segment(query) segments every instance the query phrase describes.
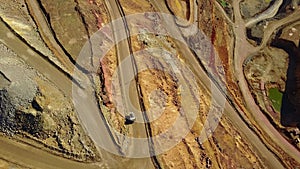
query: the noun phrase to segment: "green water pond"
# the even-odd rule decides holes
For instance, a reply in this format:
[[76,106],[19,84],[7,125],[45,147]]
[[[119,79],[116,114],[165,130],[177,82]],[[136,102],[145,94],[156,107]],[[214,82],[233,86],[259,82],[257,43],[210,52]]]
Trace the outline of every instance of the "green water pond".
[[278,88],[272,88],[268,90],[269,94],[269,99],[271,100],[273,107],[276,111],[280,112],[281,108],[283,93],[278,90]]

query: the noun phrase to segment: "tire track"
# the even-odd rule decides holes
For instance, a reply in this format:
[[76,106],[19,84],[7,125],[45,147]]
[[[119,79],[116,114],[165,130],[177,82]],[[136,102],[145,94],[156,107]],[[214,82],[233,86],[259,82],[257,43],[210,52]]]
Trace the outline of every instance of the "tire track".
[[[228,97],[220,88],[217,82],[214,81],[203,67],[200,61],[195,53],[194,53],[185,47],[187,46],[183,46],[179,49],[185,54],[185,58],[189,61],[191,68],[196,74],[200,81],[204,83],[208,90],[210,85],[214,86],[217,90],[214,92],[219,93],[219,97],[225,97],[227,100],[225,105],[224,114],[229,117],[232,121],[235,127],[238,127],[242,131],[249,142],[255,147],[256,147],[261,156],[268,159],[267,163],[271,166],[279,168],[284,168],[281,163],[274,154],[269,148],[268,146],[265,146],[265,142],[261,140],[261,137],[254,131],[252,127],[249,127],[249,123],[245,122],[248,121],[241,115],[241,111],[237,111],[237,109],[233,106],[232,102],[228,100]],[[163,2],[154,0],[148,0],[161,12],[169,13]],[[243,20],[238,20],[240,15],[238,10],[234,12],[238,15],[235,17],[238,24],[244,24]],[[212,84],[208,83],[210,78],[212,80]],[[239,34],[235,36],[237,36],[238,40],[244,36],[238,38]],[[234,3],[237,3],[241,0],[238,0]],[[169,22],[168,25],[172,25]],[[241,33],[245,33],[242,30]],[[175,44],[178,46],[181,44]],[[239,27],[239,25],[236,26]],[[243,49],[245,48],[240,48]]]
[[46,44],[50,49],[56,57],[62,64],[65,68],[66,69],[65,71],[69,73],[73,72],[75,61],[68,52],[67,52],[59,41],[52,27],[51,26],[50,18],[42,4],[40,0],[25,0],[25,2],[28,7],[30,16],[32,17],[36,24],[40,32],[41,36],[46,43]]
[[[146,109],[143,100],[143,96],[141,86],[140,87],[138,76],[135,76],[135,79],[136,91],[138,95],[138,99],[140,108],[143,114],[144,122],[144,127],[146,131],[147,137],[148,139],[149,137],[149,143],[148,141],[149,147],[150,155],[155,154],[154,145],[153,139],[152,138],[153,136],[151,131],[151,127],[150,123],[147,122],[150,121],[148,116],[146,113]],[[121,5],[119,0],[115,0],[119,12],[122,18],[126,34],[129,52],[133,70],[135,75],[139,74],[138,73],[138,67],[135,59],[133,53],[132,44],[132,40],[130,36],[130,31],[127,20],[126,19],[126,15]],[[155,168],[160,169],[161,169],[161,167],[158,160],[156,156],[152,156],[151,159],[152,162]]]
[[[260,139],[264,144],[274,155],[278,159],[279,155],[282,158],[280,151],[284,152],[295,160],[295,161],[300,162],[299,156],[300,152],[287,141],[274,127],[262,112],[258,106],[255,102],[248,87],[243,71],[243,64],[249,55],[258,51],[267,46],[267,43],[275,30],[281,26],[292,22],[299,19],[300,10],[296,11],[285,18],[275,22],[270,23],[264,32],[264,36],[261,45],[257,47],[252,46],[247,40],[246,33],[245,34],[246,27],[246,23],[241,16],[239,5],[239,1],[233,1],[233,6],[236,20],[235,21],[234,34],[235,38],[234,51],[234,59],[233,64],[235,76],[239,80],[238,84],[243,96],[245,104],[245,107],[250,114],[252,119],[255,123],[255,132]],[[278,9],[275,7],[269,9],[275,11]],[[275,12],[267,11],[271,14]],[[281,161],[284,166],[285,162]]]
[[[80,84],[68,73],[61,68],[61,67],[56,64],[48,57],[44,55],[39,51],[33,47],[21,36],[16,32],[0,17],[0,27],[2,27],[1,31],[4,33],[6,29],[7,31],[5,32],[9,32],[13,33],[16,38],[17,39],[11,39],[3,38],[7,36],[5,35],[1,36],[4,41],[4,43],[14,50],[12,51],[17,51],[19,52],[15,52],[20,56],[24,55],[24,53],[20,50],[24,48],[29,48],[34,54],[34,58],[35,56],[36,60],[31,59],[31,58],[26,61],[30,63],[28,64],[33,67],[43,74],[48,78],[55,84],[61,88],[65,95],[70,96],[71,96],[71,88],[70,90],[72,80],[74,80],[74,82],[77,86],[81,88]],[[64,81],[59,81],[53,78],[51,74],[57,74],[60,80],[64,79]],[[38,63],[45,66],[43,67],[41,66]],[[17,46],[20,47],[17,50]],[[12,44],[17,44],[19,45],[14,45]],[[65,84],[62,83],[64,82]]]

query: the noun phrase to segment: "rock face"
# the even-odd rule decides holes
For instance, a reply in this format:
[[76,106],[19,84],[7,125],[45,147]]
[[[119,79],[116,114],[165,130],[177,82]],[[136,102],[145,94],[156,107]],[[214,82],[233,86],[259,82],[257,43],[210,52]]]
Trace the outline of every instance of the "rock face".
[[23,111],[18,110],[16,106],[12,104],[13,102],[9,93],[6,89],[2,89],[1,91],[0,89],[0,124],[1,122],[0,130],[5,133],[8,134],[13,134],[20,130],[27,132],[34,135],[40,131],[41,131],[41,120],[40,115],[36,115],[22,112]]
[[[264,38],[273,39],[269,34],[278,29],[276,23],[283,15],[262,21],[250,27],[248,23],[278,1],[266,0],[167,0],[163,1],[147,0],[117,1],[91,0],[14,0],[0,3],[0,138],[3,133],[28,144],[73,160],[89,162],[100,162],[100,156],[94,144],[84,131],[76,115],[76,110],[72,103],[76,98],[72,93],[72,79],[80,86],[83,82],[74,77],[73,70],[77,69],[91,77],[102,119],[91,118],[90,123],[104,122],[110,128],[128,137],[124,139],[117,135],[111,134],[104,137],[98,128],[86,131],[98,134],[106,141],[111,139],[116,148],[125,153],[134,154],[135,150],[143,150],[158,154],[147,160],[156,168],[278,168],[300,168],[300,155],[294,157],[295,152],[284,141],[267,121],[269,120],[280,121],[280,113],[266,114],[268,118],[264,120],[265,114],[251,109],[268,101],[266,91],[277,84],[283,92],[285,86],[287,61],[289,57],[270,47]],[[116,43],[117,35],[103,26],[116,20],[115,16],[142,14],[144,18],[131,20],[126,18],[122,18],[128,39],[119,45],[115,44],[100,63],[98,71],[90,71],[78,62],[78,55],[86,42],[91,45],[89,52],[83,53],[86,60],[94,61],[93,57],[100,53],[107,43]],[[130,55],[131,67],[137,75],[128,83],[130,89],[129,98],[141,112],[134,112],[138,120],[128,126],[118,106],[126,108],[126,105],[114,101],[114,97],[125,98],[123,79],[122,73],[115,73],[122,77],[114,82],[114,74],[126,57],[127,51]],[[102,151],[103,162],[117,161],[119,166],[110,168],[146,168],[143,159],[129,160],[109,155]],[[214,76],[220,77],[213,81],[217,88],[217,93],[227,98],[224,117],[217,118],[225,106],[214,103],[214,91],[210,91],[208,79]],[[191,53],[177,37],[172,37],[173,31],[178,29],[195,51]],[[100,29],[107,35],[115,35],[105,37],[103,43],[93,44],[92,35]],[[146,145],[140,148],[128,141],[134,138],[150,138]],[[290,130],[291,136],[299,146],[299,130]],[[167,13],[175,15],[171,22],[157,13]],[[255,103],[247,86],[258,92],[253,96],[260,99]],[[10,168],[1,159],[0,153],[0,168]],[[191,125],[190,114],[196,114],[195,121]],[[288,35],[299,34],[294,27]],[[163,147],[169,143],[175,145],[168,150]],[[150,34],[151,30],[160,30],[161,34]],[[138,115],[143,118],[143,124],[139,124]],[[295,8],[300,1],[292,0]],[[89,110],[84,109],[83,120]],[[245,84],[244,74],[250,84]],[[152,139],[160,135],[162,139],[156,140]],[[270,106],[264,106],[263,110],[268,110]],[[244,63],[246,56],[252,56]],[[161,148],[165,149],[161,152],[155,151]],[[156,14],[144,12],[157,12]],[[253,47],[260,44],[264,46]]]
[[[35,73],[24,65],[21,61],[15,59],[15,54],[8,49],[3,45],[0,46],[1,59],[0,62],[0,121],[2,125],[0,126],[0,130],[8,134],[13,134],[19,129],[31,132],[37,126],[33,124],[36,122],[36,119],[27,114],[24,117],[21,112],[22,110],[30,105],[34,98],[37,93],[37,86],[35,82],[31,79]],[[16,72],[17,69],[20,72]]]
[[1,90],[0,91],[0,122],[1,124],[0,129],[2,132],[9,133],[14,131],[15,129],[15,120],[14,122],[15,116],[15,111],[16,111],[9,98],[7,90],[3,89]]
[[83,130],[79,124],[78,120],[72,107],[71,101],[66,97],[53,84],[36,71],[28,66],[12,51],[4,45],[0,43],[0,127],[0,131],[8,135],[22,137],[24,136],[32,139],[27,141],[22,139],[30,144],[37,143],[44,145],[46,150],[56,153],[60,153],[66,157],[82,161],[99,159],[99,155],[91,140],[84,134]]

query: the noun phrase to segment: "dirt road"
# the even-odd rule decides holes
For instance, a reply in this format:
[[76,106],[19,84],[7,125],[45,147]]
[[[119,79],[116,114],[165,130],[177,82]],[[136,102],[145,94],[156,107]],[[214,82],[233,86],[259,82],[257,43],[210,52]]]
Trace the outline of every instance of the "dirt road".
[[92,169],[96,169],[105,168],[98,164],[88,164],[77,162],[60,157],[34,147],[18,142],[12,140],[8,138],[0,136],[0,158],[10,161],[11,161],[22,166],[23,166],[36,169],[70,169],[79,168]]
[[283,0],[276,0],[271,7],[270,7],[262,13],[256,16],[255,16],[249,20],[247,22],[245,25],[247,27],[249,27],[263,20],[274,17],[277,13],[277,11],[278,11],[280,7],[283,2]]
[[41,35],[43,38],[46,44],[47,44],[54,54],[62,64],[65,69],[66,72],[70,73],[73,71],[74,67],[73,63],[71,61],[68,57],[64,52],[62,48],[58,45],[58,43],[54,37],[54,32],[52,32],[46,19],[46,16],[44,16],[43,12],[42,12],[38,3],[36,0],[26,0],[30,13],[33,17],[37,25]]
[[[300,162],[300,152],[293,146],[278,132],[261,111],[257,104],[255,102],[252,96],[245,78],[243,71],[243,64],[247,57],[263,48],[268,42],[270,37],[275,30],[281,26],[299,19],[300,10],[295,11],[294,13],[283,19],[270,24],[264,31],[264,36],[263,41],[261,46],[257,47],[252,46],[248,41],[246,35],[246,29],[247,25],[242,18],[240,11],[239,1],[233,1],[233,6],[235,13],[235,17],[234,32],[235,36],[234,57],[234,66],[236,78],[239,80],[239,86],[246,104],[248,110],[254,118],[259,126],[272,140],[278,146],[297,161]],[[277,7],[278,3],[273,5],[277,5],[273,8],[271,7],[269,12],[265,14],[264,18],[274,15],[272,11],[277,11]]]
[[[245,134],[245,135],[248,139],[249,143],[250,143],[256,147],[258,151],[261,155],[263,157],[266,159],[266,163],[273,168],[284,168],[281,163],[272,152],[271,153],[268,149],[260,139],[247,125],[241,118],[235,110],[231,106],[227,101],[226,106],[224,112],[225,110],[225,115],[229,117],[232,122],[236,125],[236,127],[240,129],[239,131]],[[185,58],[190,61],[187,63],[189,63],[193,71],[197,74],[200,81],[205,84],[205,85],[209,90],[211,87],[211,81],[210,81],[208,76],[199,64],[195,57],[190,51],[190,49],[188,49],[186,45],[184,45],[176,44],[181,46],[179,49],[185,54]],[[163,1],[150,0],[150,1],[160,12],[169,13],[169,12],[165,5]],[[236,35],[237,40],[238,40],[242,39],[245,35],[243,31],[242,34],[240,33]],[[172,28],[176,28],[175,23],[172,23],[168,22],[168,25]],[[219,91],[218,92],[220,96],[220,97],[224,97],[223,93]],[[241,47],[238,49],[242,50],[245,50],[245,47]],[[213,83],[213,88],[217,88]],[[250,95],[244,97],[249,98]],[[242,46],[245,43],[241,43]],[[278,133],[277,130],[276,133]]]
[[[101,149],[102,158],[106,160],[100,164],[87,164],[71,161],[64,158],[53,155],[49,153],[0,136],[0,157],[4,159],[15,160],[16,163],[33,168],[85,168],[89,169],[98,168],[105,163],[112,167],[121,168],[119,167],[138,168],[154,168],[153,162],[150,158],[134,159],[128,159],[115,156]],[[256,121],[262,128],[273,140],[278,145],[299,162],[300,153],[286,141],[268,121],[258,108],[253,99],[249,90],[242,71],[242,66],[244,59],[252,52],[253,47],[246,41],[245,28],[246,24],[240,15],[239,10],[235,10],[236,20],[234,32],[236,37],[235,56],[235,68],[237,72],[237,77],[240,81],[240,87],[250,112],[256,117]],[[0,33],[1,41],[8,46],[14,51],[32,67],[40,72],[44,75],[63,91],[66,96],[72,97],[72,83],[70,79],[54,65],[49,63],[46,58],[42,58],[38,53],[25,44],[17,36],[6,36],[12,33],[2,21],[0,24]],[[225,105],[225,114],[244,135],[248,140],[257,150],[261,156],[271,168],[284,168],[281,163],[276,157],[253,131],[247,125],[231,105],[228,100]],[[91,126],[97,126],[94,128],[85,128],[94,141],[106,142],[117,150],[119,148],[113,138],[104,118],[101,114],[94,114],[99,111],[94,109],[87,104],[82,106],[82,112],[87,112],[81,115],[82,120],[86,120],[90,122]],[[186,45],[176,43],[180,51],[184,53],[190,67],[197,76],[198,80],[208,89],[219,89],[216,85],[211,83],[211,81],[206,73],[199,64],[194,55]],[[128,40],[123,40],[117,46],[117,55],[120,62],[130,55]],[[150,136],[145,125],[141,123],[134,123],[131,128],[134,137],[145,137]],[[122,16],[120,10],[116,1],[106,1],[112,20]],[[163,1],[149,0],[159,12],[170,13]],[[140,108],[137,86],[134,86],[130,93],[130,97],[136,106]],[[119,39],[118,36],[122,36],[126,33],[124,25],[113,25],[116,33],[115,38]],[[127,91],[124,87],[128,82],[127,76],[121,72],[121,87],[123,91]],[[281,24],[271,26],[266,30],[267,34],[271,34],[275,28]],[[226,97],[222,91],[216,90],[220,100]],[[133,153],[135,149],[142,149],[132,143],[129,147]],[[49,31],[41,17],[41,28]],[[175,22],[168,23],[169,27],[173,28],[177,31]],[[134,64],[125,69],[130,71],[134,74]],[[127,102],[125,97],[125,106],[127,111],[132,111]],[[238,1],[233,4],[235,9],[239,9]],[[286,23],[295,19],[291,17],[283,21]],[[99,138],[99,128],[105,129]],[[35,8],[35,1],[27,0],[33,5],[32,8]],[[62,49],[57,46],[58,51]],[[37,17],[41,15],[37,13]],[[93,101],[89,104],[94,104]],[[266,38],[263,44],[266,42]]]
[[[65,95],[71,97],[72,95],[71,86],[72,86],[70,78],[69,78],[61,71],[54,65],[56,64],[50,64],[47,59],[48,58],[43,58],[37,53],[27,45],[11,32],[5,24],[1,20],[0,25],[1,32],[0,30],[1,43],[2,42],[10,48],[16,53],[29,65],[41,73],[55,84],[62,90]],[[7,36],[10,35],[12,36]]]
[[[118,1],[106,1],[106,5],[112,21],[111,27],[113,31],[113,37],[116,41],[116,51],[118,63],[118,69],[119,71],[117,77],[119,84],[113,84],[120,88],[120,99],[123,103],[116,103],[119,113],[123,113],[123,115],[128,115],[130,111],[135,113],[138,121],[131,125],[127,126],[132,133],[132,136],[128,137],[122,135],[106,123],[106,119],[98,113],[95,101],[86,101],[80,106],[76,106],[80,109],[78,112],[87,132],[96,144],[101,147],[103,146],[109,149],[115,147],[112,151],[127,156],[132,156],[132,157],[141,152],[149,153],[148,143],[140,144],[134,138],[148,138],[148,131],[144,122],[143,114],[139,114],[142,112],[140,102],[140,96],[138,92],[138,87],[135,81],[134,75],[136,74],[136,69],[134,63],[133,57],[131,54],[129,43],[127,37],[130,37],[129,33],[126,27],[126,20],[120,18],[123,16],[121,7],[119,6]],[[122,159],[125,164],[124,167],[131,167],[135,166],[137,168],[154,168],[151,158],[147,158],[132,159],[126,158]],[[101,131],[105,126],[109,132],[104,134]],[[84,90],[90,95],[94,95],[92,93],[93,89],[88,90]],[[118,19],[123,21],[121,22],[113,22]],[[127,60],[126,64],[121,62]],[[130,91],[129,88],[129,83],[130,85]],[[144,154],[143,156],[148,156]],[[80,101],[78,101],[79,105]]]

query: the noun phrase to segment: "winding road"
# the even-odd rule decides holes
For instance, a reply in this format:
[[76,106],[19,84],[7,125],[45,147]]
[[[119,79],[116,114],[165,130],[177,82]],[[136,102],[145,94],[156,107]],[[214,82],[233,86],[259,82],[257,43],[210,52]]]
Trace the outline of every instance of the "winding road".
[[[255,102],[254,98],[248,96],[252,96],[245,78],[243,71],[243,65],[248,56],[255,53],[260,51],[266,45],[274,31],[281,26],[295,21],[299,19],[300,10],[296,10],[296,11],[285,18],[274,22],[269,24],[267,28],[264,31],[264,37],[261,46],[256,47],[251,45],[247,39],[246,34],[246,29],[248,24],[244,21],[241,15],[239,3],[240,3],[240,1],[233,1],[233,5],[235,18],[234,29],[235,40],[234,53],[234,58],[233,62],[236,77],[239,82],[238,84],[242,93],[247,109],[259,126],[258,128],[262,128],[264,137],[268,137],[279,147],[298,162],[300,162],[300,152],[292,145],[278,132],[261,111],[257,104]],[[252,19],[255,24],[254,20],[257,21],[261,20],[261,18],[268,18],[273,16],[278,10],[279,1],[269,8],[265,14],[264,12],[260,17],[259,15],[256,19]],[[269,145],[268,140],[265,144],[265,145]]]
[[[100,167],[94,164],[85,164],[77,162],[72,161],[52,154],[25,144],[20,142],[17,142],[2,136],[0,136],[0,157],[9,161],[13,160],[17,164],[28,167],[35,168],[51,169],[56,168],[64,169],[69,168],[71,169],[76,168],[81,168],[94,169]],[[22,58],[25,62],[48,78],[62,90],[66,96],[71,96],[71,88],[72,84],[71,80],[60,71],[54,66],[50,64],[37,53],[28,46],[16,36],[6,36],[9,34],[13,34],[1,20],[0,25],[0,35],[1,39],[0,41],[6,45]]]
[[59,42],[54,38],[55,36],[53,31],[52,31],[48,22],[37,1],[35,0],[27,0],[25,1],[27,5],[31,15],[33,19],[37,25],[41,35],[47,45],[62,64],[64,68],[64,69],[67,73],[71,74],[74,68],[74,64],[72,62],[72,58],[69,58],[65,53],[63,49],[59,46]]
[[263,12],[261,14],[257,15],[254,17],[248,20],[245,25],[247,27],[249,27],[263,20],[268,19],[274,17],[277,13],[280,7],[283,2],[283,0],[276,0],[273,5]]
[[[272,7],[260,15],[246,22],[242,18],[239,7],[240,0],[233,1],[235,20],[233,24],[235,38],[234,55],[234,67],[237,79],[248,109],[261,129],[271,138],[273,142],[298,162],[300,162],[300,152],[284,139],[270,123],[262,113],[252,97],[243,73],[243,64],[245,59],[252,53],[259,50],[266,45],[269,38],[278,27],[295,21],[300,18],[300,10],[296,11],[289,16],[277,22],[273,22],[269,24],[265,31],[262,46],[256,47],[252,46],[248,41],[245,33],[246,27],[254,24],[264,19],[274,16],[279,8],[280,1],[276,1]],[[0,136],[0,158],[11,160],[12,158],[17,163],[24,166],[35,168],[41,168],[45,169],[49,168],[85,168],[89,169],[100,168],[105,163],[118,168],[128,166],[127,168],[159,168],[159,164],[153,158],[129,159],[115,156],[99,148],[104,160],[103,163],[93,164],[88,164],[76,162],[59,157],[52,154]],[[266,145],[267,143],[260,138],[255,131],[251,130],[236,110],[232,105],[223,91],[219,89],[218,85],[212,82],[207,73],[200,65],[197,58],[190,50],[187,45],[183,45],[176,41],[176,44],[181,53],[184,53],[190,67],[197,76],[199,82],[203,83],[207,89],[214,89],[220,100],[226,99],[225,108],[225,114],[254,147],[265,160],[265,163],[272,168],[284,168],[282,163]],[[14,34],[1,20],[0,25],[0,32],[1,42],[8,46],[14,51],[33,68],[40,72],[53,82],[67,96],[72,98],[72,81],[62,70],[58,70],[56,66],[49,63],[47,59],[42,57],[16,36],[8,37],[7,33]],[[116,149],[116,151],[125,151],[123,150],[118,150],[120,147],[111,133],[111,129],[107,125],[104,116],[100,114],[94,114],[95,110],[91,110],[88,104],[82,107],[87,113],[80,116],[93,123],[98,127],[91,129],[85,128],[94,141],[101,139],[100,142],[106,142]],[[133,86],[130,91],[130,101],[125,99],[125,110],[129,112],[133,111],[129,102],[133,102],[136,108],[143,110],[140,99],[140,90],[137,83],[133,83]],[[129,56],[133,59],[130,43],[128,39],[120,41],[116,46],[118,61],[120,63]],[[145,138],[151,136],[149,126],[142,123],[135,123],[129,128],[133,133],[133,137]],[[45,21],[41,16],[40,12],[35,10],[37,4],[35,0],[27,0],[31,5],[32,11],[36,11],[36,18],[41,23],[40,28],[45,30],[44,36],[48,37],[51,43],[56,44],[55,39],[51,39],[51,33]],[[112,19],[116,19],[124,16],[117,0],[105,1]],[[129,38],[128,30],[125,19],[123,24],[119,25],[112,24],[115,38],[118,39],[126,34]],[[148,0],[159,12],[170,13],[164,1],[156,0]],[[124,71],[120,71],[120,82],[121,92],[128,91],[125,87],[129,82]],[[56,49],[58,55],[62,57],[62,62],[71,70],[70,61],[66,59],[61,48],[56,45],[52,47]],[[134,64],[134,60],[130,60],[132,64],[125,68],[120,68],[131,74],[135,74],[137,70]],[[144,148],[133,145],[128,145],[129,153],[134,153],[134,149],[139,149]],[[167,24],[174,31],[178,32],[176,21]],[[97,132],[99,128],[105,128],[101,134],[102,138],[99,137],[99,133]]]
[[[114,38],[116,42],[116,52],[118,63],[118,73],[119,84],[121,95],[122,105],[118,107],[121,110],[117,110],[125,116],[129,114],[129,112],[135,112],[138,120],[144,120],[144,114],[138,114],[139,112],[143,112],[142,106],[140,100],[140,90],[137,83],[135,82],[135,78],[131,79],[135,75],[137,70],[131,49],[129,36],[129,31],[126,25],[127,23],[125,18],[122,18],[124,15],[122,8],[117,0],[111,1],[106,1],[106,5],[111,18],[113,21],[121,18],[123,22],[112,22],[111,26]],[[92,106],[84,105],[85,108],[80,112],[84,113],[79,115],[83,121],[84,120],[85,124],[89,124],[86,128],[90,136],[96,143],[100,144],[104,143],[106,139],[110,140],[109,137],[112,137],[113,141],[109,144],[115,144],[120,149],[114,151],[127,156],[133,156],[137,152],[149,149],[144,144],[141,145],[136,143],[134,139],[129,138],[145,138],[149,137],[149,130],[144,122],[135,122],[134,124],[127,126],[132,133],[132,135],[124,138],[122,134],[114,132],[115,130],[109,127],[110,136],[108,135],[100,135],[104,138],[99,138],[99,132],[94,132],[104,128],[102,127],[108,124],[100,124],[102,123],[106,123],[105,117],[100,117],[97,110],[92,110],[85,114],[86,110],[90,110]],[[123,161],[127,165],[123,167],[135,166],[137,168],[154,168],[153,162],[152,158],[146,158],[134,159],[124,158]],[[90,126],[89,120],[93,119],[95,128],[93,130]],[[122,64],[123,60],[127,60],[126,64]],[[130,84],[130,90],[127,88]],[[134,81],[134,83],[130,82]]]
[[[265,145],[257,135],[249,127],[245,122],[243,118],[242,120],[238,113],[232,106],[228,100],[225,105],[225,113],[224,115],[229,117],[229,118],[235,125],[239,130],[241,132],[247,137],[249,142],[256,147],[257,150],[266,161],[265,162],[272,168],[284,168],[280,161],[277,158]],[[196,75],[198,75],[199,80],[205,85],[207,89],[218,89],[218,94],[220,97],[226,97],[222,91],[213,83],[211,81],[207,74],[200,65],[198,61],[190,50],[186,45],[176,44],[181,47],[178,49],[185,54],[185,59],[187,59],[192,69]],[[165,2],[154,0],[149,0],[160,12],[169,13],[169,12],[164,3]],[[236,35],[236,40],[241,41],[244,36],[245,38],[245,32],[239,29],[234,31],[240,33]],[[167,23],[172,29],[178,26],[174,23]],[[245,47],[238,46],[240,51],[241,50],[245,51]],[[241,45],[245,44],[245,42],[238,42]],[[240,71],[244,69],[238,69]],[[249,95],[245,97],[248,98]]]

